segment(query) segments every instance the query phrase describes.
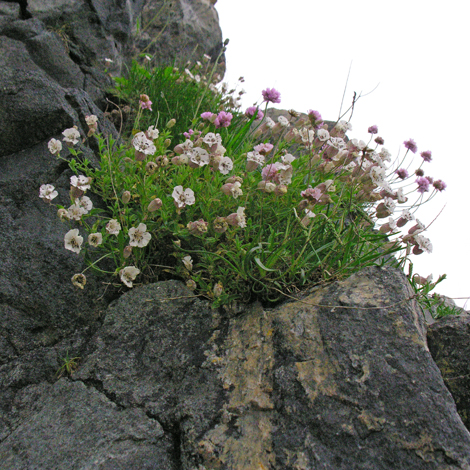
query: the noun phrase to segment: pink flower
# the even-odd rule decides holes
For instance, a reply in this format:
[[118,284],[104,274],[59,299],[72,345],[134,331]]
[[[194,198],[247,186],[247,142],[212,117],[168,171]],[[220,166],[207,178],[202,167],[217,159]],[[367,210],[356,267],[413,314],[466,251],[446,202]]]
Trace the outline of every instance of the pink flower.
[[375,125],[368,127],[368,133],[373,134],[377,134],[378,132],[378,127]]
[[140,96],[140,100],[139,102],[141,109],[148,109],[151,111],[152,111],[151,104],[152,106],[152,101],[150,101],[150,98],[145,94],[141,94]]
[[264,90],[263,89],[262,94],[263,98],[265,102],[280,103],[281,101],[280,96],[280,92],[279,92],[273,88],[272,89],[268,88]]
[[409,175],[407,170],[403,168],[399,169],[394,172],[398,175],[399,178],[404,179],[408,178]]
[[273,180],[277,182],[278,168],[278,164],[276,161],[276,163],[265,166],[262,171],[262,179],[265,181],[269,181]]
[[217,116],[217,117],[214,122],[216,128],[224,127],[228,127],[230,124],[233,117],[234,116],[230,113],[226,113],[228,112],[221,111]]
[[262,155],[266,155],[273,149],[273,145],[269,143],[263,143],[254,147],[255,152],[257,152]]
[[253,106],[248,108],[247,108],[245,112],[245,115],[250,118],[256,115],[256,120],[260,120],[263,119],[264,115],[265,114],[256,107],[257,106]]
[[441,191],[445,190],[447,186],[446,183],[441,180],[438,180],[433,183],[433,186],[436,190]]
[[417,185],[418,183],[418,187],[417,191],[421,193],[428,192],[429,190],[429,185],[430,183],[428,179],[424,177],[419,177],[416,181]]
[[213,122],[213,116],[217,116],[211,112],[205,112],[200,115],[202,119],[207,120],[211,120],[209,121]]
[[407,140],[409,141],[404,141],[404,146],[413,153],[416,153],[418,148],[416,142],[412,139]]
[[430,162],[432,160],[431,155],[432,155],[431,151],[424,151],[420,153],[421,156],[425,162]]
[[194,134],[194,130],[193,129],[189,129],[188,132],[184,132],[183,134],[186,139],[188,139]]
[[323,122],[323,120],[321,114],[317,111],[313,110],[309,110],[308,112],[308,116],[311,123],[314,128],[318,128],[322,126]]

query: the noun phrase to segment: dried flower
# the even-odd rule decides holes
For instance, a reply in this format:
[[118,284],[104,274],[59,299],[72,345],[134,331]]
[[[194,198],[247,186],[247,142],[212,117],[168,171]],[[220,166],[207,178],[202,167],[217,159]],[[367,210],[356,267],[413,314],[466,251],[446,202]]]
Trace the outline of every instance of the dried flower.
[[73,285],[83,290],[85,285],[86,285],[86,278],[84,274],[80,273],[79,274],[75,274],[71,279]]
[[207,232],[208,228],[208,223],[203,220],[204,219],[199,219],[199,220],[187,223],[187,227],[190,233],[194,235],[201,235]]

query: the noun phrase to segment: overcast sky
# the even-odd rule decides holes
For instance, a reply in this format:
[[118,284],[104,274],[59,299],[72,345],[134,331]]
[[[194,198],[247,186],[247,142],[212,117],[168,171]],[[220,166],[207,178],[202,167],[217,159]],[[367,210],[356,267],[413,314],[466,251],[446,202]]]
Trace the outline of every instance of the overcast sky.
[[[243,87],[247,92],[242,103],[246,107],[262,100],[261,90],[274,87],[281,92],[281,103],[275,107],[305,112],[309,109],[318,110],[326,120],[337,120],[349,68],[352,63],[344,106],[349,108],[354,92],[365,94],[374,91],[357,102],[351,123],[354,129],[348,135],[368,141],[368,126],[377,125],[386,147],[393,156],[404,153],[402,142],[411,138],[417,142],[418,149],[412,169],[421,163],[420,151],[431,150],[433,161],[423,165],[426,174],[447,182],[448,188],[416,213],[417,217],[428,226],[445,205],[445,209],[425,234],[433,242],[433,253],[413,256],[414,270],[424,276],[446,274],[449,278],[438,286],[437,292],[454,298],[470,296],[469,197],[470,153],[467,141],[470,130],[470,56],[468,51],[470,36],[468,4],[461,0],[436,1],[432,0],[397,0],[390,2],[364,0],[324,2],[308,0],[218,0],[216,5],[224,38],[229,38],[226,80],[233,85],[241,75],[246,79]],[[455,300],[458,305],[464,305],[465,300]],[[470,310],[470,300],[465,307]]]

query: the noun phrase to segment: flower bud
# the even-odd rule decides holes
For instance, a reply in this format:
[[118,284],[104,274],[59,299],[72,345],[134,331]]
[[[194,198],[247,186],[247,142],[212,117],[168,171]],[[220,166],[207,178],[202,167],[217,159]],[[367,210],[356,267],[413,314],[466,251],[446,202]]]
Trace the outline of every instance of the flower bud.
[[160,198],[154,198],[149,204],[147,209],[149,212],[153,212],[161,208],[162,206],[162,202]]
[[276,195],[282,196],[286,194],[287,192],[287,186],[281,184],[277,186],[276,187],[274,191]]
[[220,296],[223,292],[223,287],[222,283],[218,282],[214,287],[213,289],[214,297],[220,297]]
[[131,198],[131,193],[128,191],[124,191],[122,195],[122,200],[123,204],[128,204]]
[[172,128],[176,123],[176,119],[172,118],[174,119],[171,119],[171,120],[167,122],[166,127],[168,128]]
[[168,148],[171,144],[171,139],[167,138],[166,140],[165,138],[164,144],[165,148]]
[[194,291],[197,287],[197,286],[194,280],[191,279],[191,280],[186,281],[186,286],[190,289]]

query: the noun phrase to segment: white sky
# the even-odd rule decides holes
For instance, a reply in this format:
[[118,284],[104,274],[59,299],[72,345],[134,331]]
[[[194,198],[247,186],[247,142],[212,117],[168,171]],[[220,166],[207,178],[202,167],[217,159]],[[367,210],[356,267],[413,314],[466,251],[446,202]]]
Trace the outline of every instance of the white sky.
[[[448,188],[415,213],[427,226],[446,204],[446,208],[425,234],[433,243],[433,253],[413,256],[414,270],[424,276],[432,273],[435,281],[441,273],[449,276],[436,288],[437,292],[454,298],[470,296],[469,197],[470,179],[470,148],[467,143],[470,126],[470,53],[469,7],[463,0],[396,0],[392,2],[365,0],[341,0],[321,2],[310,0],[218,0],[216,5],[224,38],[229,38],[226,80],[233,86],[241,75],[246,79],[243,88],[247,91],[243,103],[245,108],[262,99],[261,90],[274,87],[281,92],[281,103],[275,107],[305,112],[309,109],[318,110],[327,121],[337,119],[349,68],[352,63],[344,110],[351,104],[354,91],[365,94],[379,85],[375,91],[357,102],[351,123],[354,129],[348,136],[368,141],[367,127],[375,124],[393,156],[404,152],[402,142],[412,137],[419,148],[411,169],[417,168],[421,162],[420,151],[432,150],[433,162],[424,164],[425,174],[447,182]],[[457,304],[463,306],[466,300],[456,300]],[[470,300],[465,307],[470,310]]]

